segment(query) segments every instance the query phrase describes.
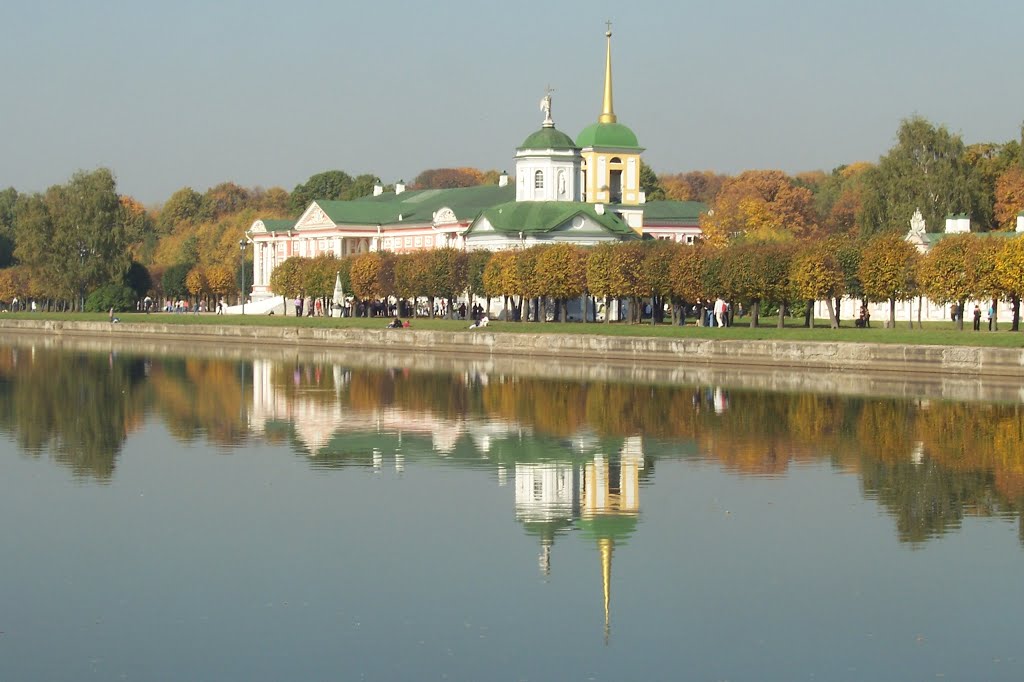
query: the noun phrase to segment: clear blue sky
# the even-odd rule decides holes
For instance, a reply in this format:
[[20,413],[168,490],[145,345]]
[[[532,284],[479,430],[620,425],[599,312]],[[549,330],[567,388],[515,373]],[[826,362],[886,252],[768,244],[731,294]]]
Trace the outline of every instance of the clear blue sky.
[[2,3],[0,54],[4,94],[0,101],[0,184],[28,193],[65,181],[76,169],[113,168],[121,191],[154,206],[185,185],[201,191],[221,181],[289,188],[328,168],[375,173],[386,182],[412,178],[425,168],[461,165],[512,170],[514,147],[542,123],[538,103],[548,82],[555,90],[553,112],[557,127],[574,136],[600,113],[605,19],[612,18],[616,113],[647,149],[644,158],[658,173],[709,169],[732,174],[748,168],[823,169],[858,160],[874,161],[890,147],[901,119],[917,113],[962,135],[966,143],[1017,139],[1023,115],[1024,3],[1004,1],[718,2],[515,1],[375,2],[199,2],[40,0]]

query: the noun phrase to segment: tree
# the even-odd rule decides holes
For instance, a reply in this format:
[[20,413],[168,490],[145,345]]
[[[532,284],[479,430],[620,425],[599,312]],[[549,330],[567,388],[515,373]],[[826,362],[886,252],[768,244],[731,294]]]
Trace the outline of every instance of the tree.
[[201,212],[202,196],[190,187],[185,187],[176,191],[165,203],[158,213],[156,220],[156,227],[159,234],[164,235],[170,234],[180,225],[193,225],[199,220]]
[[83,304],[86,292],[108,283],[119,283],[130,262],[129,243],[115,181],[111,171],[101,168],[94,171],[75,173],[66,185],[57,185],[48,189],[44,196],[26,201],[18,219],[18,240],[14,255],[29,266],[44,288],[65,299],[74,301],[75,308]]
[[863,251],[858,273],[865,295],[871,300],[888,301],[890,306],[890,327],[895,327],[895,304],[897,300],[909,300],[917,294],[917,269],[920,256],[915,247],[905,241],[902,235],[892,232],[878,234],[867,242]]
[[659,178],[655,172],[641,159],[639,177],[640,185],[640,190],[646,193],[646,201],[657,201],[666,199],[666,194],[660,183]]
[[224,182],[209,188],[200,201],[199,218],[204,221],[216,220],[226,215],[238,212],[248,207],[253,195],[247,190],[231,182]]
[[18,197],[17,191],[12,187],[0,191],[0,268],[6,268],[13,264],[15,243],[15,209]]
[[209,266],[206,270],[207,283],[210,292],[221,299],[235,292],[240,282],[236,280],[231,268],[225,265],[219,264]]
[[[703,245],[680,249],[677,257],[670,266],[669,275],[673,294],[687,304],[698,304],[717,295],[721,288],[709,286],[709,249]],[[702,324],[702,306],[698,305],[698,324]]]
[[253,191],[253,199],[260,214],[269,217],[283,218],[288,216],[290,212],[290,196],[286,189],[278,187],[272,187],[265,190],[258,188]]
[[866,172],[864,179],[864,206],[859,227],[864,235],[890,230],[905,235],[911,215],[919,209],[932,231],[940,231],[946,215],[966,212],[977,218],[985,213],[978,179],[964,158],[965,147],[960,137],[950,133],[944,126],[936,128],[920,116],[904,120],[897,134],[897,143],[877,165]]
[[1019,331],[1020,311],[1020,301],[1024,293],[1024,236],[1018,236],[1006,240],[995,257],[995,273],[1001,287],[1010,294],[1013,305],[1013,316],[1012,331]]
[[148,269],[143,265],[136,261],[132,261],[124,276],[123,284],[131,288],[136,293],[136,299],[141,299],[152,289],[153,283],[151,275]]
[[983,264],[981,246],[976,235],[968,233],[949,235],[941,240],[921,259],[918,278],[921,290],[930,299],[941,304],[956,303],[961,312],[957,320],[957,329],[963,330],[963,310],[966,299],[981,295],[983,287]]
[[568,299],[581,297],[586,287],[586,256],[580,247],[570,244],[562,243],[543,248],[538,254],[536,262],[536,273],[537,285],[540,295],[553,298],[556,306],[556,316],[559,321],[566,321]]
[[445,247],[432,250],[427,252],[425,274],[426,294],[431,300],[431,316],[433,312],[433,302],[436,297],[444,298],[447,302],[447,309],[450,316],[452,311],[454,298],[465,292],[467,285],[467,258],[465,252],[449,247]]
[[303,296],[304,292],[302,286],[304,269],[308,260],[297,256],[292,256],[276,267],[271,274],[269,285],[272,292],[277,295],[283,296],[286,300]]
[[208,293],[209,289],[205,273],[201,266],[197,266],[192,268],[186,276],[185,281],[185,285],[189,293],[197,299]]
[[353,178],[347,173],[340,170],[332,170],[319,173],[312,176],[304,183],[297,185],[293,190],[290,198],[292,211],[295,215],[302,213],[313,200],[335,200],[344,199],[346,193],[353,184]]
[[994,192],[995,196],[995,219],[1000,229],[1011,230],[1015,229],[1018,214],[1024,210],[1024,167],[1017,164],[1006,169],[996,180]]
[[381,255],[375,251],[356,256],[352,261],[349,274],[352,288],[354,295],[362,300],[379,298],[383,295],[378,277],[381,269]]
[[170,267],[165,270],[162,277],[162,287],[165,296],[173,299],[184,298],[188,293],[188,287],[186,283],[186,278],[194,265],[187,263],[182,263]]
[[693,249],[688,246],[682,246],[672,241],[660,240],[652,243],[646,243],[643,254],[643,261],[640,273],[639,287],[650,298],[651,312],[651,325],[661,322],[664,300],[673,296],[671,273],[672,264],[678,260],[683,249]]
[[343,198],[350,200],[372,195],[374,191],[374,187],[380,183],[380,179],[376,176],[371,174],[361,174],[353,179],[352,183],[345,193]]
[[[832,300],[843,295],[844,276],[842,268],[829,243],[819,241],[807,244],[795,255],[791,266],[790,277],[797,296],[801,299],[812,303],[824,299],[827,304],[831,329],[839,328],[839,323]],[[810,319],[813,327],[813,314]]]
[[819,230],[812,194],[806,187],[797,187],[793,180],[780,171],[769,170],[765,171],[748,171],[726,181],[709,211],[701,216],[700,223],[708,242],[718,246],[741,235],[760,241],[782,241],[816,235]]
[[307,263],[303,273],[303,290],[306,294],[315,298],[327,299],[333,295],[336,280],[340,267],[340,259],[331,254],[317,256]]
[[708,204],[712,203],[717,196],[728,176],[715,173],[711,171],[693,171],[685,173],[672,175],[659,175],[659,183],[666,195],[666,199],[678,201],[698,201]]
[[461,167],[459,168],[441,168],[424,170],[415,178],[412,184],[415,189],[442,189],[477,186],[483,184],[483,173],[476,168]]

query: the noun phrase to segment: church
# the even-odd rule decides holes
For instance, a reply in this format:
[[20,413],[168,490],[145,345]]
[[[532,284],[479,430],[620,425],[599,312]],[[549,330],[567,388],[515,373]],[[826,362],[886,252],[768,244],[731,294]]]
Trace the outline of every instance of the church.
[[656,201],[648,203],[640,184],[641,155],[644,150],[633,130],[618,121],[613,104],[611,28],[609,23],[606,39],[602,108],[597,120],[585,128],[575,139],[555,127],[550,89],[540,103],[544,117],[540,129],[530,134],[516,150],[514,181],[503,173],[496,185],[448,189],[409,190],[400,181],[390,193],[376,186],[373,195],[350,201],[314,200],[297,220],[256,220],[245,234],[254,247],[254,281],[251,295],[254,301],[270,298],[269,278],[276,266],[292,256],[311,257],[327,254],[343,257],[374,251],[403,252],[448,247],[464,250],[500,250],[566,242],[586,246],[604,242],[662,238],[691,244],[700,233],[699,216],[707,207],[699,202]]

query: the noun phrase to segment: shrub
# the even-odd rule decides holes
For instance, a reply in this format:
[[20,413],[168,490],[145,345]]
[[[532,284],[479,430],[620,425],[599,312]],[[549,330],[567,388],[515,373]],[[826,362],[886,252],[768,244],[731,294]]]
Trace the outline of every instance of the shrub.
[[118,284],[107,284],[92,292],[85,301],[85,312],[106,312],[112,308],[117,312],[135,311],[136,307],[136,294],[130,287]]

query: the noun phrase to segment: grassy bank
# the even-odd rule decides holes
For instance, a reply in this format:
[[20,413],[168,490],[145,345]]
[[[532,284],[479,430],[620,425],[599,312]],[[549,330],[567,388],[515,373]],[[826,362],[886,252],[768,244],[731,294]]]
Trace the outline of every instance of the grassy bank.
[[[770,340],[832,342],[858,342],[918,345],[970,346],[1024,348],[1024,334],[1009,331],[1009,324],[1003,324],[998,332],[971,331],[969,325],[961,332],[950,322],[926,322],[923,329],[910,329],[906,322],[887,330],[876,324],[869,329],[857,329],[850,320],[845,327],[835,330],[827,328],[827,321],[818,321],[819,327],[812,329],[804,328],[801,321],[790,321],[783,329],[778,329],[773,318],[771,323],[752,329],[741,319],[739,325],[723,329],[699,327],[692,324],[682,327],[665,324],[653,326],[649,324],[632,325],[621,323],[533,323],[491,322],[486,331],[500,333],[597,334],[601,335],[752,340]],[[336,327],[381,329],[388,323],[387,318],[299,318],[283,316],[219,316],[211,313],[193,314],[155,313],[150,315],[126,313],[117,315],[122,323],[142,322],[147,323],[229,325],[283,327]],[[107,314],[5,313],[2,318],[92,321],[107,321]],[[467,330],[469,322],[453,320],[418,318],[411,321],[412,329],[451,331]]]

